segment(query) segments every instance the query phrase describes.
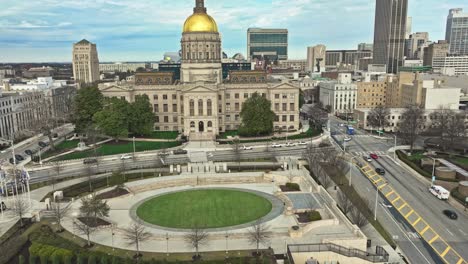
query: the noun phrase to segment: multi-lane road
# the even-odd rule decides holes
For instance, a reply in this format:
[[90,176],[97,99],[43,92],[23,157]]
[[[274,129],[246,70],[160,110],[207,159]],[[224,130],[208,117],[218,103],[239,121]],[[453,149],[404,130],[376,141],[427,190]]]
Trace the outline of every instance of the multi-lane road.
[[[372,153],[380,154],[380,158],[369,163],[372,167],[385,169],[386,173],[384,178],[421,217],[464,258],[468,260],[468,217],[466,213],[447,202],[439,200],[429,192],[430,182],[414,175],[395,161],[392,154],[387,152],[389,148],[393,147],[393,140],[379,139],[359,130],[357,135],[353,136],[351,141],[346,143],[346,152],[358,156],[368,155]],[[393,236],[398,244],[406,254],[412,263],[442,263],[429,247],[395,210],[381,205],[384,200],[382,196],[378,208],[378,218]],[[355,188],[367,199],[375,202],[376,192],[374,187],[367,178],[355,169],[352,181]],[[343,121],[331,118],[331,128],[338,142],[344,138],[345,129],[338,124]],[[459,216],[458,220],[451,220],[441,213],[446,209],[456,211]]]

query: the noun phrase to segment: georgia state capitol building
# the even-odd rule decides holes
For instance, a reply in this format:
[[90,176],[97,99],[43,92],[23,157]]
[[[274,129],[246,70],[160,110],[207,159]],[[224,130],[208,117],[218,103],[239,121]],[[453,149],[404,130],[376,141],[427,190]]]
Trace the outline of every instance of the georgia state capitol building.
[[104,85],[100,84],[100,89],[105,97],[118,97],[133,103],[135,96],[146,94],[152,103],[155,116],[154,129],[158,131],[178,131],[189,137],[190,140],[212,140],[221,132],[237,129],[241,123],[240,113],[242,109],[242,105],[252,94],[257,93],[271,101],[272,109],[276,115],[274,126],[275,130],[291,131],[299,129],[299,98],[300,88],[288,82],[270,81],[264,71],[230,71],[227,79],[223,79],[222,72],[222,44],[216,21],[208,14],[204,4],[204,0],[196,0],[196,6],[193,14],[184,22],[181,44],[182,59],[180,69],[180,81],[176,80],[173,72],[136,73],[134,82],[124,82]]

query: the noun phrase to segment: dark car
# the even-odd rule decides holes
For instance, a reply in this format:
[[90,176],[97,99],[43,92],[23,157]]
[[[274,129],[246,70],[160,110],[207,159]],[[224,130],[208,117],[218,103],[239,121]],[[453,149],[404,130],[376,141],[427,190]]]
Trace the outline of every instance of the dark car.
[[25,153],[30,156],[31,156],[33,155],[33,151],[28,149],[24,151],[26,152]]
[[376,171],[379,175],[385,175],[386,171],[382,168],[376,168],[375,172]]
[[86,159],[82,162],[85,164],[94,164],[98,163],[97,159],[91,158],[87,158],[89,159]]
[[175,150],[173,152],[174,155],[183,155],[188,153],[187,150],[179,149]]
[[24,157],[18,154],[15,155],[16,160],[21,161],[25,160],[24,159]]
[[444,210],[443,213],[449,218],[453,220],[456,220],[458,217],[458,215],[456,214],[457,213],[451,210]]
[[41,148],[45,148],[47,145],[48,144],[42,141],[40,141],[39,143],[38,141],[38,144]]

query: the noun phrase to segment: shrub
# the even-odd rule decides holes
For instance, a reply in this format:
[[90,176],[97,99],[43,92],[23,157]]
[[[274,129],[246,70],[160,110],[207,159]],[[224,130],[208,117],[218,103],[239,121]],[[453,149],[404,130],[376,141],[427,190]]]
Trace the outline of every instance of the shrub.
[[53,255],[52,260],[52,264],[60,264],[60,259],[58,255]]
[[115,255],[112,259],[112,264],[118,264],[121,262],[119,260]]
[[[52,259],[54,262],[56,257],[58,260],[63,259],[68,256],[68,257],[72,257],[73,255],[72,251],[65,249],[43,244],[37,242],[33,242],[29,249],[30,254],[40,256],[41,260],[41,264],[43,263],[47,264],[47,259]],[[46,262],[42,262],[44,257]]]
[[102,256],[100,260],[100,264],[108,264],[108,258],[106,256]]
[[88,257],[88,264],[96,264],[96,257],[93,255],[92,255]]
[[310,221],[317,221],[322,220],[322,218],[319,212],[314,210],[315,211],[312,211],[308,212],[308,217]]
[[40,263],[43,264],[49,264],[47,263],[48,261],[48,257],[46,256],[40,256]]
[[85,264],[85,259],[83,255],[78,255],[77,260],[77,264]]
[[25,264],[25,259],[23,255],[20,255],[18,259],[18,263],[21,264]]
[[35,255],[31,254],[30,253],[29,260],[29,264],[36,264],[37,260],[37,257]]
[[64,260],[64,264],[72,264],[72,257],[68,256],[66,256]]
[[286,183],[286,187],[293,190],[300,191],[300,186],[298,184],[294,183]]

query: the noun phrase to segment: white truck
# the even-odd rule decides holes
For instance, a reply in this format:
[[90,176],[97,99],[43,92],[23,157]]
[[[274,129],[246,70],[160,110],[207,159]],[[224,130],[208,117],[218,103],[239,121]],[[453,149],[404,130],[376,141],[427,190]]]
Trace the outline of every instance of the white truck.
[[430,192],[439,199],[442,200],[447,200],[449,197],[450,196],[450,192],[441,186],[435,185],[434,185],[429,188],[429,190]]

